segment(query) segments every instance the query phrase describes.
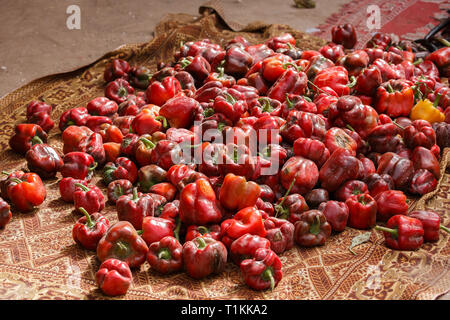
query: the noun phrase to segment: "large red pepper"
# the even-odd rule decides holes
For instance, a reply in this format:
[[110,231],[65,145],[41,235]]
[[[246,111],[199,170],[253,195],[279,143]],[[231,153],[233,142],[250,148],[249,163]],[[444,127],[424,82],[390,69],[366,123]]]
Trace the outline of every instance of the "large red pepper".
[[186,185],[195,181],[201,178],[207,178],[205,175],[196,171],[191,167],[184,164],[177,164],[179,165],[174,165],[168,170],[167,177],[173,186],[176,186],[180,191],[183,190]]
[[250,207],[255,205],[257,200],[260,195],[261,189],[258,184],[252,181],[247,182],[245,177],[237,176],[229,172],[225,177],[222,185],[220,191],[219,200],[223,207],[230,210],[234,210],[238,211],[246,207]]
[[377,90],[376,95],[376,99],[375,108],[378,113],[385,113],[391,117],[408,116],[410,113],[414,105],[414,94],[413,90],[410,85],[406,82],[402,80],[390,80],[380,85]]
[[222,238],[222,242],[229,248],[234,240],[238,238],[247,233],[260,236],[265,237],[267,233],[265,229],[262,216],[262,212],[255,207],[247,207],[237,212],[233,217],[234,218],[224,220],[221,224]]
[[181,85],[177,79],[173,76],[169,76],[164,78],[161,82],[157,81],[152,82],[146,90],[145,92],[147,99],[149,103],[154,104],[158,106],[162,106],[165,102],[174,97],[177,93],[181,91]]
[[287,93],[288,94],[302,95],[306,92],[308,78],[303,71],[298,72],[290,68],[283,73],[267,92],[267,96],[272,99],[276,99],[282,103],[285,101]]
[[316,75],[321,71],[328,68],[335,66],[335,64],[331,60],[326,58],[316,51],[311,51],[315,54],[311,57],[309,59],[304,57],[303,56],[304,54],[305,56],[305,51],[302,55],[302,60],[303,59],[308,59],[309,61],[309,63],[306,63],[306,66],[300,66],[296,69],[303,69],[306,74],[307,78],[311,81],[313,81]]
[[8,177],[5,185],[8,198],[17,210],[21,212],[28,212],[34,209],[34,207],[41,205],[46,198],[47,194],[46,189],[39,176],[35,173],[26,173],[20,172],[17,174],[10,174]]
[[441,229],[450,234],[450,229],[441,224],[441,217],[436,212],[432,211],[413,211],[406,215],[410,217],[417,219],[421,221],[424,229],[424,241],[435,242],[439,240],[439,232]]
[[382,231],[385,237],[386,245],[390,248],[397,250],[416,250],[423,244],[424,238],[423,239],[424,231],[422,222],[418,219],[403,215],[395,215],[389,219],[386,224],[386,227],[378,226],[374,227],[378,230]]
[[328,130],[325,136],[324,140],[324,144],[331,154],[336,150],[340,148],[348,150],[354,156],[356,156],[357,144],[355,140],[341,128],[333,127]]
[[83,107],[77,107],[79,108],[74,108],[64,111],[60,117],[59,124],[59,128],[62,133],[67,127],[75,125],[76,126],[85,126],[87,119],[89,115],[87,108]]
[[25,156],[29,170],[38,174],[41,178],[46,179],[55,177],[56,173],[60,171],[64,163],[60,156],[55,149],[46,144],[35,144],[27,151]]
[[101,190],[97,186],[91,185],[86,186],[82,184],[76,183],[76,188],[73,194],[74,205],[77,210],[82,207],[91,214],[96,212],[100,212],[105,206],[105,198]]
[[341,44],[347,49],[352,49],[355,45],[357,42],[357,38],[356,31],[353,25],[348,23],[346,24],[333,26],[331,30],[332,38],[332,42],[337,44]]
[[282,263],[278,256],[271,249],[263,248],[259,248],[255,253],[253,258],[242,261],[240,268],[245,282],[251,289],[259,290],[274,289],[282,278]]
[[[242,144],[238,145],[233,143],[227,143],[224,148],[222,152],[217,155],[222,158],[218,162],[218,168],[220,173],[224,176],[229,173],[232,173],[236,175],[245,177],[248,181],[253,178],[256,171],[256,161],[254,157],[250,154],[250,150],[246,145]],[[220,152],[220,146],[219,149],[214,151]]]
[[270,217],[266,219],[265,218],[264,223],[265,228],[267,231],[266,237],[270,242],[270,247],[276,254],[280,254],[292,248],[294,244],[294,232],[295,228],[292,223],[283,219],[279,219],[274,217]]
[[360,195],[354,195],[347,199],[345,202],[349,210],[348,226],[353,228],[360,229],[366,229],[370,228],[374,226],[376,222],[377,212],[377,201],[368,194],[362,194]]
[[88,111],[91,115],[106,116],[111,116],[117,112],[119,107],[117,103],[116,102],[105,97],[97,97],[92,100],[88,103],[86,107]]
[[281,183],[285,189],[289,189],[290,186],[293,182],[293,185],[291,189],[292,193],[306,194],[315,186],[319,178],[319,171],[316,164],[312,161],[308,159],[304,158],[300,156],[290,157],[283,166],[280,172],[280,177]]
[[121,179],[113,181],[108,185],[107,190],[107,197],[109,201],[115,204],[119,198],[123,195],[131,194],[133,190],[133,185],[129,180],[125,179]]
[[156,132],[162,130],[168,126],[167,121],[164,117],[159,115],[160,107],[153,105],[147,105],[146,107],[142,108],[132,121],[131,126],[133,132],[141,136],[142,135],[147,134],[151,135]]
[[34,124],[17,124],[15,127],[15,134],[10,138],[9,143],[10,147],[15,151],[21,154],[25,154],[33,145],[38,144],[47,143],[47,135],[45,131],[38,125]]
[[413,149],[411,159],[414,165],[414,169],[417,170],[421,169],[425,169],[429,171],[433,174],[436,179],[440,179],[440,167],[439,162],[435,155],[428,149],[420,146]]
[[299,220],[295,222],[294,239],[297,244],[301,246],[308,247],[323,245],[330,236],[332,230],[331,226],[327,221],[325,215],[321,211],[317,210],[311,210],[303,212],[300,216]]
[[402,191],[396,190],[389,190],[382,192],[378,193],[374,198],[377,203],[377,221],[386,221],[390,218],[395,215],[401,214],[406,215],[408,211],[408,207],[406,195]]
[[313,83],[315,88],[319,88],[328,87],[334,90],[339,96],[348,95],[350,92],[350,88],[354,86],[356,81],[354,78],[352,83],[349,83],[348,72],[344,67],[340,66],[329,67],[318,72],[315,77]]
[[257,249],[261,248],[265,248],[269,249],[271,245],[270,241],[267,239],[256,235],[248,234],[248,233],[243,235],[237,239],[233,241],[230,247],[230,258],[235,264],[239,266],[242,261],[246,259],[253,258],[255,253]]
[[370,146],[372,151],[380,153],[395,152],[399,147],[403,143],[400,135],[401,131],[397,125],[391,122],[392,123],[381,124],[373,128],[369,133],[367,138],[367,142]]
[[110,227],[99,242],[97,248],[97,257],[102,262],[108,259],[113,258],[126,262],[130,268],[138,267],[145,262],[148,250],[148,247],[144,240],[139,236],[135,228],[127,221],[119,221]]
[[63,148],[63,153],[74,152],[74,151],[85,152],[91,155],[95,160],[98,164],[103,164],[106,159],[105,151],[103,147],[103,141],[101,135],[98,133],[93,132],[93,131],[86,127],[71,126],[63,131],[62,137],[64,145]]
[[135,158],[138,164],[142,167],[151,164],[150,157],[151,159],[151,154],[156,145],[155,144],[152,140],[152,137],[148,135],[144,135],[139,138],[139,140],[136,146],[135,154]]
[[92,178],[97,164],[92,156],[84,152],[70,152],[65,154],[63,158],[63,165],[60,170],[63,177],[71,177],[77,179],[90,181]]
[[[178,240],[178,234],[175,235],[174,231],[175,227],[174,223],[171,220],[164,218],[152,216],[147,216],[143,218],[142,227],[142,237],[149,247],[152,243],[160,241],[163,238],[167,236],[175,236]],[[178,230],[175,231],[178,232]]]
[[319,51],[325,58],[329,59],[335,63],[337,59],[345,55],[344,48],[342,45],[333,43],[334,42],[331,42],[326,45],[320,48]]
[[174,128],[189,128],[193,123],[194,119],[194,115],[201,107],[199,102],[192,98],[181,95],[178,95],[167,101],[162,105],[160,111],[159,115],[166,118],[170,126]]
[[[285,119],[291,110],[296,110],[311,113],[317,113],[317,107],[315,103],[311,101],[311,99],[305,96],[295,95],[287,95],[285,102],[281,103],[281,110],[278,111],[278,107],[273,110],[271,115],[281,116]],[[268,99],[270,98],[258,98],[258,101],[262,99]],[[270,100],[278,102],[277,100],[270,99]],[[275,114],[278,112],[279,114]]]
[[212,274],[219,274],[224,270],[227,259],[227,249],[221,242],[208,237],[199,237],[187,242],[183,245],[182,254],[183,254],[184,268],[189,276],[196,279],[200,279]]
[[201,178],[192,183],[188,184],[181,192],[180,197],[180,218],[182,222],[188,225],[194,224],[197,225],[204,225],[217,223],[222,219],[222,214],[214,191],[208,180]]
[[414,166],[412,161],[408,159],[402,157],[396,154],[391,152],[387,152],[380,157],[378,161],[377,173],[381,175],[384,174],[389,174],[393,178],[396,189],[406,190],[411,182],[412,177],[414,173]]
[[428,121],[424,120],[415,120],[403,130],[403,138],[405,143],[408,148],[413,149],[418,146],[421,146],[430,149],[436,144],[436,134],[432,126]]
[[99,269],[96,274],[96,280],[97,284],[103,293],[109,296],[117,296],[126,294],[131,284],[132,280],[132,274],[130,268],[128,264],[118,259],[110,258],[105,261],[101,264]]
[[75,242],[79,244],[83,247],[88,250],[96,250],[98,243],[103,236],[106,232],[109,227],[109,222],[107,218],[98,213],[89,214],[82,206],[79,210],[85,215],[77,221],[72,230],[72,235]]
[[137,170],[138,172],[136,165],[132,161],[125,157],[119,157],[113,162],[107,163],[103,169],[103,179],[106,185],[115,180],[122,179],[127,179],[132,183],[136,182],[137,178]]
[[159,272],[163,274],[168,274],[176,272],[182,270],[183,264],[182,246],[177,239],[171,236],[167,236],[158,241],[153,243],[149,246],[149,250],[147,256],[147,260],[152,268]]
[[324,143],[318,140],[307,138],[300,137],[294,141],[293,146],[294,155],[303,157],[312,160],[316,164],[318,168],[321,168],[323,164],[327,161],[330,156],[330,151],[326,147]]
[[318,210],[323,212],[328,223],[330,223],[332,230],[336,232],[340,232],[344,231],[347,224],[348,219],[349,215],[349,210],[347,206],[344,202],[340,202],[333,200],[323,202],[319,205]]
[[144,66],[136,66],[138,67],[134,67],[130,68],[128,75],[129,75],[129,80],[131,85],[137,88],[145,90],[149,86],[152,75],[151,71],[146,67]]
[[241,78],[249,71],[249,67],[253,64],[253,57],[247,52],[242,48],[238,46],[233,46],[226,50],[224,67],[225,73],[229,74],[237,78]]

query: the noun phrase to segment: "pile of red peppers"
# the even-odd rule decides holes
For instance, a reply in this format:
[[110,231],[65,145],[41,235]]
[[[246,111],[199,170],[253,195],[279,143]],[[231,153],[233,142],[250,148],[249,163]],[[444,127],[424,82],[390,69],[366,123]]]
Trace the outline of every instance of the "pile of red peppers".
[[[26,158],[29,171],[4,172],[7,176],[1,183],[0,226],[4,227],[12,218],[11,209],[27,213],[42,204],[46,196],[44,181],[60,175],[59,188],[62,201],[73,203],[80,217],[73,229],[73,240],[87,250],[93,250],[101,264],[96,277],[100,289],[107,295],[124,295],[132,283],[132,271],[147,262],[151,268],[163,274],[185,271],[191,278],[200,279],[223,272],[228,261],[240,268],[243,281],[254,290],[274,289],[282,278],[282,263],[279,256],[294,246],[309,247],[325,245],[327,240],[348,228],[382,230],[387,246],[399,250],[416,250],[426,241],[439,241],[439,230],[448,231],[437,213],[428,211],[408,212],[408,195],[422,195],[434,190],[440,177],[439,160],[443,149],[450,146],[450,88],[440,79],[449,75],[450,47],[440,49],[423,59],[416,59],[410,42],[399,41],[387,34],[377,34],[361,49],[354,49],[358,37],[352,25],[333,27],[332,41],[317,51],[298,48],[293,35],[285,34],[254,45],[239,36],[222,46],[205,39],[182,44],[171,63],[160,63],[153,72],[149,66],[133,66],[121,59],[113,59],[104,70],[105,93],[82,106],[65,111],[60,117],[58,127],[62,134],[63,154],[47,144],[47,133],[55,126],[51,117],[52,105],[34,100],[27,107],[27,122],[16,125],[10,144],[12,149]],[[118,222],[113,224],[101,213],[107,204],[116,207]],[[180,156],[180,147],[200,156],[200,161],[189,161]],[[100,172],[104,189],[90,183],[96,171]],[[266,173],[273,162],[279,165],[275,172]],[[255,137],[259,149],[256,153],[251,147]]]

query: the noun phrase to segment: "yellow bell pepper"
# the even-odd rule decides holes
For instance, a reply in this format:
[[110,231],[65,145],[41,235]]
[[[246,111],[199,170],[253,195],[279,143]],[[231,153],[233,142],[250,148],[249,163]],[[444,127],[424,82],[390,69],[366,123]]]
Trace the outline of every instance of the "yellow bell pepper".
[[438,110],[436,107],[439,103],[440,95],[437,95],[436,99],[435,99],[434,103],[427,99],[419,100],[416,104],[412,109],[410,115],[411,120],[420,120],[418,119],[426,120],[431,123],[438,122],[443,122],[445,119],[445,114]]

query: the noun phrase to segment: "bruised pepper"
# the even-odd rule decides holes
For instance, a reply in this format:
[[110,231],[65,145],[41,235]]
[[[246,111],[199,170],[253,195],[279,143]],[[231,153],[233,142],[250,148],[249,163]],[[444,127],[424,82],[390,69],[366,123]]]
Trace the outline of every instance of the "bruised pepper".
[[135,228],[127,221],[119,221],[110,227],[98,243],[97,250],[97,257],[102,262],[108,259],[113,258],[126,262],[130,268],[138,267],[145,262],[148,251],[148,247],[144,240],[139,236]]
[[385,237],[386,245],[390,248],[397,250],[415,250],[419,248],[423,243],[424,239],[424,231],[422,222],[418,219],[411,217],[403,215],[395,215],[389,219],[386,224],[386,227],[376,226],[375,229],[382,231]]

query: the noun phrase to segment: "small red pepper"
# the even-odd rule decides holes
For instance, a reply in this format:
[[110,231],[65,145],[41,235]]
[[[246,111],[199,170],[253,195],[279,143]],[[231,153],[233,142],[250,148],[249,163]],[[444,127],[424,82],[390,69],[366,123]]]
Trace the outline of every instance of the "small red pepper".
[[97,97],[92,100],[87,104],[86,108],[91,115],[104,116],[111,116],[117,112],[119,107],[117,103],[116,102],[105,97]]
[[138,171],[138,183],[139,189],[143,192],[149,192],[150,188],[154,185],[166,181],[167,177],[167,171],[156,165],[152,164],[140,168]]
[[60,170],[63,177],[71,177],[77,179],[89,181],[92,179],[97,164],[92,156],[84,152],[70,152],[65,154],[63,158],[63,164]]
[[113,258],[126,262],[130,268],[138,267],[145,262],[148,251],[148,247],[144,240],[140,237],[134,227],[127,221],[119,221],[110,227],[99,242],[97,248],[97,257],[102,262],[108,259]]
[[106,260],[101,264],[99,269],[96,274],[96,280],[97,284],[104,294],[111,296],[117,296],[126,294],[131,284],[132,280],[132,274],[130,268],[127,263],[117,259],[112,258],[107,260]]
[[422,147],[430,149],[434,145],[436,144],[436,134],[432,126],[428,121],[424,120],[415,120],[403,130],[403,138],[405,143],[408,148],[413,149],[418,146],[422,146]]
[[222,185],[220,191],[219,200],[223,207],[229,210],[234,210],[238,211],[246,207],[250,207],[255,205],[257,200],[260,195],[261,190],[258,184],[252,181],[246,181],[245,177],[237,176],[229,172],[225,177]]
[[42,111],[35,113],[27,119],[27,122],[30,123],[39,125],[44,131],[48,133],[54,126],[54,122],[51,117],[49,113]]
[[55,149],[46,144],[35,144],[26,152],[25,156],[29,170],[38,174],[41,178],[46,179],[52,178],[56,176],[56,173],[60,171],[64,163],[60,156]]
[[162,106],[165,102],[174,97],[177,93],[181,91],[181,84],[176,78],[172,76],[167,76],[169,77],[164,78],[161,82],[157,81],[152,82],[146,90],[145,92],[147,99],[149,103],[154,104],[158,106]]
[[107,196],[109,201],[115,204],[119,198],[123,195],[127,195],[132,193],[133,191],[133,185],[129,180],[125,179],[120,179],[118,180],[113,181],[108,185],[107,192]]
[[203,226],[191,225],[187,227],[185,238],[185,242],[190,241],[194,239],[199,236],[206,237],[210,237],[216,240],[220,241],[221,235],[221,230],[220,225],[216,224],[213,225],[205,226]]
[[339,201],[345,202],[347,199],[353,195],[356,195],[360,194],[369,193],[367,185],[362,181],[358,180],[350,180],[343,183],[335,193],[335,198]]
[[0,199],[0,228],[5,228],[6,225],[11,221],[12,217],[12,215],[9,204],[4,200],[1,197]]
[[378,193],[374,198],[377,203],[377,221],[387,221],[391,217],[399,214],[406,215],[408,211],[408,205],[406,202],[407,199],[405,194],[401,191],[397,190],[389,190]]
[[271,249],[263,248],[259,248],[255,253],[253,258],[244,260],[240,265],[240,269],[246,284],[251,288],[257,290],[265,290],[270,288],[272,290],[277,286],[282,277],[282,264],[280,258]]
[[96,250],[98,243],[103,236],[106,232],[109,227],[109,222],[107,218],[98,213],[89,214],[84,208],[80,207],[79,210],[85,215],[77,221],[72,230],[72,235],[75,242],[79,244],[83,247],[88,250]]
[[381,192],[394,189],[395,187],[394,182],[391,176],[387,174],[384,174],[380,175],[376,173],[373,173],[368,176],[364,181],[366,182],[369,192],[372,197],[374,197]]
[[330,223],[332,230],[336,232],[340,232],[344,231],[347,224],[348,219],[349,215],[349,210],[347,206],[344,202],[340,202],[333,200],[323,202],[319,205],[318,210],[323,212],[327,221]]
[[91,214],[95,212],[100,212],[105,206],[105,198],[101,190],[97,186],[91,185],[86,186],[82,184],[76,183],[76,188],[73,194],[74,205],[77,210],[82,207]]
[[281,183],[285,189],[289,189],[290,185],[293,183],[292,190],[291,188],[292,193],[306,194],[315,186],[318,181],[319,177],[319,171],[317,165],[312,161],[308,159],[304,158],[300,156],[290,157],[283,166],[279,174]]
[[129,80],[131,85],[137,88],[145,90],[149,86],[152,76],[151,72],[147,67],[143,66],[139,66],[135,67],[132,67],[129,71],[128,76],[129,74]]
[[176,195],[177,195],[177,188],[173,185],[170,183],[166,182],[162,182],[154,185],[150,187],[149,192],[152,193],[160,195],[166,198],[167,201],[169,202],[174,200]]
[[183,264],[182,246],[177,239],[171,236],[167,236],[158,241],[153,243],[149,246],[149,250],[147,256],[147,260],[152,268],[159,272],[163,274],[168,274],[176,272],[182,270]]
[[382,231],[385,237],[386,245],[390,248],[397,250],[416,250],[423,244],[424,238],[424,231],[422,222],[418,219],[403,215],[394,215],[386,222],[386,227],[376,225],[375,229]]
[[15,134],[10,138],[9,143],[10,147],[15,151],[21,154],[25,154],[33,145],[38,144],[47,143],[47,135],[45,131],[38,125],[34,124],[17,124],[15,127]]
[[185,270],[189,276],[195,279],[199,279],[207,277],[208,275],[221,273],[225,267],[227,259],[227,250],[223,243],[208,237],[197,237],[191,241],[187,241],[183,246],[182,252]]
[[122,59],[113,59],[106,67],[104,71],[104,81],[109,82],[119,78],[128,79],[128,73],[130,70],[130,66],[128,62]]
[[294,155],[303,157],[312,160],[316,164],[318,168],[321,168],[323,164],[327,161],[330,156],[330,152],[323,142],[313,139],[300,137],[294,141],[293,146]]
[[424,241],[435,242],[439,240],[439,232],[441,229],[450,234],[450,229],[442,225],[440,215],[433,211],[413,211],[409,213],[408,212],[407,216],[417,219],[421,221],[424,229]]
[[307,247],[311,247],[320,245],[324,244],[331,234],[332,227],[327,221],[325,215],[321,211],[317,210],[310,210],[304,212],[300,215],[299,220],[295,222],[294,238],[296,243],[301,246]]
[[270,241],[268,239],[255,235],[249,234],[247,233],[233,241],[230,247],[230,258],[235,264],[239,266],[242,261],[246,259],[253,258],[255,253],[257,249],[261,248],[265,248],[269,249],[271,245]]
[[127,100],[128,96],[133,94],[135,93],[135,89],[131,86],[127,80],[123,79],[120,78],[108,83],[105,89],[105,96],[110,99],[120,104]]
[[132,183],[136,182],[137,178],[137,170],[138,172],[136,165],[132,161],[125,157],[119,157],[113,162],[107,163],[103,169],[103,179],[106,185],[115,180],[122,179],[127,179]]
[[331,154],[337,149],[341,148],[346,149],[354,156],[356,156],[357,145],[356,141],[341,128],[333,127],[328,130],[325,136],[324,143],[327,148]]
[[283,73],[267,92],[267,96],[272,99],[279,100],[282,104],[285,100],[287,94],[303,95],[306,91],[308,78],[303,71],[298,72],[290,68]]
[[265,218],[264,223],[265,228],[267,231],[266,237],[270,242],[270,248],[277,254],[281,254],[286,251],[291,249],[294,244],[294,232],[295,228],[292,223],[283,219],[279,219],[275,217],[270,217],[266,219]]
[[194,119],[194,115],[200,108],[200,103],[194,99],[186,96],[181,95],[177,95],[164,103],[161,107],[159,115],[165,117],[172,128],[189,128],[193,123]]
[[79,108],[74,108],[67,110],[60,115],[59,128],[62,133],[67,128],[74,125],[77,126],[85,126],[86,124],[87,119],[89,115],[87,108],[83,107],[77,107]]
[[9,199],[16,209],[22,212],[28,212],[34,209],[34,207],[41,205],[46,198],[47,194],[46,189],[40,177],[35,173],[26,173],[20,172],[17,174],[10,174],[7,179],[6,192]]
[[[142,234],[141,236],[149,247],[152,243],[160,241],[163,238],[167,236],[174,236],[174,230],[175,226],[171,220],[159,217],[151,216],[147,216],[143,218],[142,227]],[[178,235],[175,236],[178,238]]]
[[377,173],[381,175],[384,174],[389,174],[393,178],[396,190],[397,189],[403,190],[407,189],[414,173],[414,166],[412,161],[408,159],[402,157],[396,154],[391,152],[387,152],[382,155],[378,160]]
[[353,25],[348,23],[346,24],[333,26],[331,30],[332,38],[332,42],[337,44],[341,44],[347,49],[352,49],[355,45],[357,42],[357,38],[356,31]]
[[78,183],[82,184],[86,186],[88,185],[88,181],[77,179],[71,177],[67,177],[60,180],[58,185],[60,194],[61,195],[61,199],[66,202],[73,203],[73,194],[76,188],[75,184]]
[[366,229],[370,228],[374,226],[376,222],[377,212],[377,201],[368,194],[363,194],[361,195],[354,195],[347,199],[345,202],[349,210],[348,226],[353,228],[360,229]]

